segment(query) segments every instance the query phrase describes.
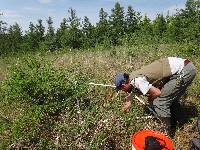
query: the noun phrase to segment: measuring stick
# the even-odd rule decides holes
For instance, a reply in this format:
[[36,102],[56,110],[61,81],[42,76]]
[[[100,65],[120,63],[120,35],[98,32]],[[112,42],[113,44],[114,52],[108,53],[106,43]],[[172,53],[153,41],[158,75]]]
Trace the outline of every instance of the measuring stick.
[[116,88],[116,86],[114,85],[102,84],[98,84],[91,82],[88,84],[93,85],[97,85],[107,87],[111,87]]

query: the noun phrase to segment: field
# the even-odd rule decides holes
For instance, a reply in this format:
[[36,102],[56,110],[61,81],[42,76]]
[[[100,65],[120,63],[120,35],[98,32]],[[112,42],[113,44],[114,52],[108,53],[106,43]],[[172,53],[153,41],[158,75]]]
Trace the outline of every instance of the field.
[[117,72],[130,72],[161,57],[172,56],[178,56],[190,59],[196,67],[197,71],[197,75],[192,85],[188,90],[186,95],[180,101],[181,105],[177,112],[177,124],[176,129],[172,138],[176,149],[188,149],[189,143],[192,138],[200,136],[194,128],[195,122],[199,115],[200,105],[200,76],[199,55],[184,44],[156,44],[140,45],[142,44],[129,47],[116,47],[105,50],[100,50],[96,49],[92,50],[80,51],[76,50],[72,51],[67,50],[51,52],[31,53],[20,54],[5,56],[0,56],[0,84],[1,88],[0,99],[0,149],[89,149],[120,149],[124,150],[131,149],[130,142],[130,136],[136,131],[140,129],[150,129],[159,130],[155,120],[140,118],[148,115],[144,110],[142,105],[134,100],[130,113],[124,113],[121,108],[122,101],[126,95],[122,92],[117,95],[115,89],[108,87],[95,86],[89,85],[89,82],[108,84],[113,84],[113,78]]

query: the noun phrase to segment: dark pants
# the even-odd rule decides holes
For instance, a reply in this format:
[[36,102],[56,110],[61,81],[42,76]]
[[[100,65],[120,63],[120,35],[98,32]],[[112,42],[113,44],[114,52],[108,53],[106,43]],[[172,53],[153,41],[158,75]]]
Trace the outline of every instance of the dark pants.
[[184,95],[185,92],[187,88],[192,82],[196,74],[196,71],[194,66],[193,63],[190,62],[185,66],[184,67],[180,74],[176,74],[171,77],[170,78],[169,82],[167,82],[161,90],[161,95],[155,99],[154,99],[153,103],[156,113],[157,111],[158,116],[165,118],[166,117],[171,117],[171,113],[170,110],[172,103],[178,101],[182,95]]

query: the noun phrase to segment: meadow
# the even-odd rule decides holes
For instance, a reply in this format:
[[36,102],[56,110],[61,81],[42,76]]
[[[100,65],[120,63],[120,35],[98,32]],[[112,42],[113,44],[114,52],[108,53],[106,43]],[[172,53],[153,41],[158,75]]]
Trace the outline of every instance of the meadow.
[[193,137],[199,137],[198,133],[194,128],[200,107],[200,76],[199,72],[200,68],[199,64],[200,62],[199,55],[200,49],[193,50],[193,48],[187,44],[157,44],[140,44],[132,46],[120,46],[103,49],[99,48],[86,50],[83,51],[66,49],[61,51],[47,52],[36,52],[18,53],[14,55],[8,55],[0,56],[0,84],[1,88],[0,97],[0,149],[97,149],[131,149],[130,142],[132,134],[141,129],[150,129],[159,130],[158,125],[154,119],[145,119],[141,117],[148,116],[143,106],[135,100],[129,113],[122,112],[121,106],[125,95],[122,91],[117,95],[116,90],[110,87],[95,86],[89,85],[90,82],[106,84],[113,84],[113,79],[116,73],[121,72],[130,72],[161,57],[174,56],[178,56],[190,59],[196,67],[197,71],[196,77],[192,85],[188,89],[187,93],[180,101],[181,106],[178,110],[179,115],[175,132],[172,139],[176,149],[188,149],[190,141]]

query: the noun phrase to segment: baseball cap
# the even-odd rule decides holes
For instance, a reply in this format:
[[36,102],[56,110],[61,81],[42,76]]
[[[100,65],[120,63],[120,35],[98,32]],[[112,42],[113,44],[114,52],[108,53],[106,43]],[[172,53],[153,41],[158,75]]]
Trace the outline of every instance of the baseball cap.
[[118,73],[115,77],[114,84],[115,82],[116,90],[119,91],[120,90],[121,86],[127,79],[126,77],[125,79],[124,73]]

